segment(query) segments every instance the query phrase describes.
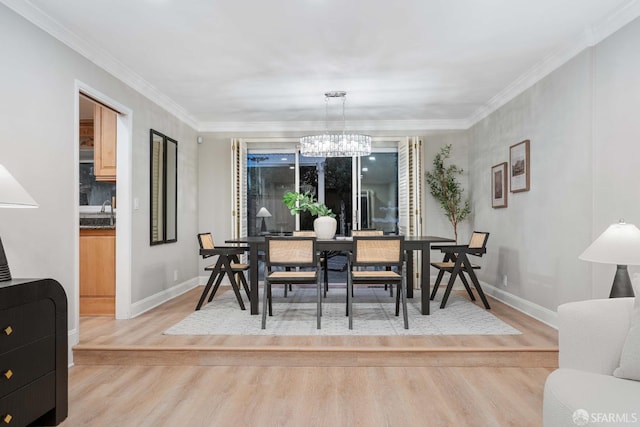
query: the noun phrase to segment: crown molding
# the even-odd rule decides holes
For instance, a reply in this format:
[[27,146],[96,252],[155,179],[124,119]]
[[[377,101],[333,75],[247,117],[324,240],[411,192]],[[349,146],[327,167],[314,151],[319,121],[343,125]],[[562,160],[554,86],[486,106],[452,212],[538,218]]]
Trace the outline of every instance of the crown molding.
[[468,119],[469,127],[473,126],[528,89],[585,49],[595,45],[640,16],[640,0],[629,0],[619,8],[585,30],[563,45],[557,48],[549,55],[535,65],[490,99],[487,103],[476,110]]
[[597,23],[592,26],[591,31],[591,36],[589,42],[589,46],[592,46],[600,42],[628,24],[632,21],[640,16],[640,0],[629,0],[629,1]]
[[102,69],[109,73],[166,110],[193,128],[198,129],[198,121],[185,109],[152,85],[128,67],[89,41],[81,38],[38,8],[27,0],[0,0],[6,6],[81,55]]
[[[203,132],[221,133],[226,132],[241,132],[245,133],[256,132],[322,132],[328,127],[324,121],[289,121],[237,122],[201,122],[198,131]],[[372,132],[377,131],[410,131],[443,130],[464,130],[469,128],[469,122],[465,119],[460,120],[394,120],[362,121],[347,121],[345,126],[348,131]],[[330,124],[329,128],[335,130],[342,126],[342,122],[334,124]]]
[[[27,0],[0,0],[0,2],[101,68],[151,100],[199,132],[315,132],[324,130],[327,124],[323,122],[200,122],[184,108],[156,88],[139,75],[105,51],[77,35],[42,11]],[[629,0],[619,8],[554,51],[495,95],[466,119],[422,120],[392,120],[347,122],[347,128],[362,131],[397,131],[464,130],[468,129],[528,89],[583,50],[600,42],[632,21],[640,16],[640,0]]]

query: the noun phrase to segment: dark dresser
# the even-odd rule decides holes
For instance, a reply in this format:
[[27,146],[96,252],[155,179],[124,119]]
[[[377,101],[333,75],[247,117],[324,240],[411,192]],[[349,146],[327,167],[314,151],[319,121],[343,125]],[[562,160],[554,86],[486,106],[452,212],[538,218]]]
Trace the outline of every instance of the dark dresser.
[[52,279],[15,279],[0,283],[0,426],[57,425],[67,417],[68,407],[67,299],[65,292],[60,283]]

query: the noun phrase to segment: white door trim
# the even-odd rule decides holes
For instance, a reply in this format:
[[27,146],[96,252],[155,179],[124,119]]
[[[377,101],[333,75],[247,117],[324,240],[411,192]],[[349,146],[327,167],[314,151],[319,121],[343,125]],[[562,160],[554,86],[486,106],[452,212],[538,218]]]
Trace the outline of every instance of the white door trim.
[[[126,319],[131,318],[131,296],[132,274],[131,258],[132,250],[132,215],[131,202],[132,196],[133,148],[133,110],[81,81],[75,79],[74,92],[75,113],[74,118],[75,164],[79,165],[79,97],[82,93],[118,112],[117,121],[117,179],[116,183],[117,203],[116,252],[116,298],[115,315],[116,319]],[[79,227],[74,235],[74,287],[75,301],[73,314],[76,327],[79,329]],[[79,225],[79,167],[76,167],[74,173],[75,190],[74,197],[74,222]]]

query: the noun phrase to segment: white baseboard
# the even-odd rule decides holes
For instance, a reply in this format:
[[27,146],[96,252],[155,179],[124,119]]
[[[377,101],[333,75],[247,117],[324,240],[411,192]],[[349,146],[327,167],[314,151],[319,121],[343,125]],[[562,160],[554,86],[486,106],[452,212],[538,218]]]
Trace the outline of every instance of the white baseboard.
[[70,369],[73,365],[74,367],[73,358],[73,354],[72,347],[79,343],[79,333],[78,328],[74,328],[73,330],[68,331],[68,366]]
[[[202,283],[206,283],[208,277],[196,277],[179,284],[171,288],[146,298],[131,305],[131,318],[136,317],[192,289]],[[78,328],[68,331],[68,359],[69,367],[74,366],[73,359],[73,354],[72,347],[79,343],[79,332]]]
[[[503,303],[521,312],[542,322],[557,330],[557,313],[553,311],[507,292],[485,282],[479,281],[485,294],[489,295]],[[452,290],[464,290],[464,286],[460,280],[457,278]],[[439,289],[443,292],[448,282],[444,280]],[[436,276],[431,276],[431,284],[435,283]]]
[[558,329],[558,318],[557,313],[551,310],[514,295],[496,287],[481,281],[482,290],[487,294],[507,305],[556,329]]
[[198,286],[201,281],[201,277],[195,277],[156,294],[150,296],[131,305],[131,318],[136,317],[180,295]]

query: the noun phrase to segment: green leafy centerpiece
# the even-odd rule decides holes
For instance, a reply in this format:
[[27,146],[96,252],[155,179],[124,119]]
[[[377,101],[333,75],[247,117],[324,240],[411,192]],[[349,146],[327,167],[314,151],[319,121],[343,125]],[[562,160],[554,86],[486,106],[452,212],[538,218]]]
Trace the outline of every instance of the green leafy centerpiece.
[[303,212],[308,212],[313,216],[318,216],[314,221],[314,230],[318,239],[332,239],[335,235],[337,226],[336,215],[323,203],[318,202],[315,196],[309,192],[302,193],[296,192],[288,192],[283,195],[283,203],[290,211],[292,216]]

